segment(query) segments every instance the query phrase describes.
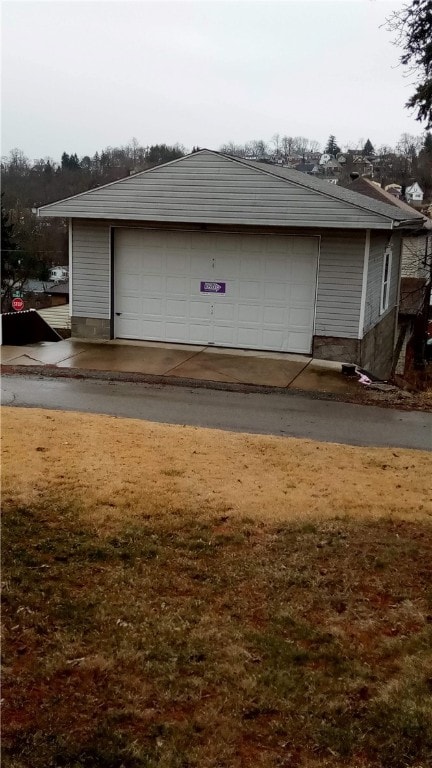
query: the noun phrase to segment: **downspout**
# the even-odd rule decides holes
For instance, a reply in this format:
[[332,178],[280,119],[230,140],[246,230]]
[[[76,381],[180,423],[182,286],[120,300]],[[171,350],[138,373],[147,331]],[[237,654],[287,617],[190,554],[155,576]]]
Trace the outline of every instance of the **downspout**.
[[401,283],[402,261],[402,235],[399,240],[399,258],[398,281],[398,285],[396,306],[397,310],[394,338],[394,344],[393,348],[395,348],[396,343],[398,334],[398,329],[397,331],[398,323],[399,311],[400,301]]
[[72,317],[73,289],[73,285],[72,281],[73,277],[72,273],[73,261],[73,219],[69,217],[68,226],[68,254],[69,276],[69,315],[71,319]]

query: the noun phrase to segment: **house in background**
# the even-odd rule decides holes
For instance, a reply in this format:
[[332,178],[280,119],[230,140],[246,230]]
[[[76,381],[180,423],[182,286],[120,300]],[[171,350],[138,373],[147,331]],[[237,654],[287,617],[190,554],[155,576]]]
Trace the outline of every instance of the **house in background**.
[[62,266],[55,266],[50,269],[50,275],[49,279],[53,282],[63,282],[67,281],[69,276],[69,272],[68,267]]
[[417,182],[415,182],[406,188],[405,192],[405,196],[407,203],[415,203],[422,204],[424,195],[423,191]]
[[394,183],[393,183],[386,186],[385,187],[385,191],[389,193],[393,197],[397,199],[400,199],[402,195],[402,189],[401,185]]
[[417,212],[402,209],[281,166],[232,157],[206,149],[166,164],[39,209],[38,215],[69,218],[72,336],[93,339],[132,339],[297,353],[358,364],[385,378],[391,373],[396,335],[402,236],[423,224]]

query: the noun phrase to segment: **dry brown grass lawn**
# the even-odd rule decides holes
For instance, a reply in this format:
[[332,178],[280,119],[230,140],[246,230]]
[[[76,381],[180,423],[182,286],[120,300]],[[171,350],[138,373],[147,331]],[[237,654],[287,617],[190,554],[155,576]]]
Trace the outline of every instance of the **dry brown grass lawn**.
[[105,416],[26,409],[3,408],[3,499],[12,494],[16,502],[29,503],[48,492],[55,498],[74,497],[85,510],[85,516],[103,531],[119,523],[139,518],[143,493],[146,498],[146,514],[174,513],[187,509],[198,513],[229,512],[236,516],[271,521],[346,515],[374,517],[401,516],[410,519],[428,519],[432,514],[431,455],[420,451],[350,447],[303,440],[229,433],[222,431],[165,425]]
[[430,457],[423,452],[356,448],[310,442],[168,426],[102,416],[4,408],[3,425],[3,764],[8,768],[425,768],[432,764],[432,551]]

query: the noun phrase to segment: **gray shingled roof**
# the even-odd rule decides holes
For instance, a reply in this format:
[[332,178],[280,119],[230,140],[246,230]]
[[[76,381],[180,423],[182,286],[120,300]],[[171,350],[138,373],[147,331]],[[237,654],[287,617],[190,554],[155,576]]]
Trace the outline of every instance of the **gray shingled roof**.
[[301,172],[271,164],[241,159],[210,150],[202,150],[176,160],[40,208],[39,215],[116,220],[133,220],[163,222],[183,222],[294,227],[392,229],[395,225],[410,226],[419,222],[417,213],[407,214],[390,205],[311,177]]
[[336,185],[331,185],[324,181],[306,175],[298,171],[284,167],[263,163],[256,161],[245,160],[241,158],[231,157],[231,159],[266,173],[283,178],[292,183],[298,184],[314,191],[321,192],[330,197],[349,203],[378,214],[383,215],[397,221],[407,221],[412,219],[413,223],[422,218],[419,214],[414,211],[411,213],[396,209],[392,204],[382,203],[371,198],[369,198],[365,201],[366,196]]

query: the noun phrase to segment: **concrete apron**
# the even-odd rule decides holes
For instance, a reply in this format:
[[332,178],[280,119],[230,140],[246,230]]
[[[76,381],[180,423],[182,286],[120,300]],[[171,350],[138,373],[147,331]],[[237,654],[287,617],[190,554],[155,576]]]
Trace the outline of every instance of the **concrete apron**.
[[68,339],[57,343],[45,342],[27,346],[1,347],[1,363],[8,366],[48,366],[52,368],[150,375],[225,383],[290,388],[311,391],[341,393],[352,391],[352,384],[341,374],[341,363],[314,359],[305,355],[301,355],[176,344],[119,340],[103,342],[96,342]]

